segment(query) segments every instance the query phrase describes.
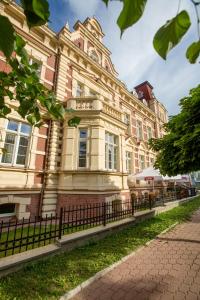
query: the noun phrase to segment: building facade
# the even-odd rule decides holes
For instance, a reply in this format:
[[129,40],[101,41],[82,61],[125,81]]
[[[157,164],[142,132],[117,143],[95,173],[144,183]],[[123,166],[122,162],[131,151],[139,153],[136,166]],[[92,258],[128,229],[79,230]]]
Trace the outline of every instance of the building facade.
[[[40,67],[38,72],[41,80],[45,86],[56,93],[57,99],[67,107],[73,109],[73,113],[67,114],[64,122],[58,122],[49,120],[40,128],[33,128],[14,111],[15,101],[10,101],[9,105],[12,109],[8,119],[0,119],[0,126],[1,138],[0,147],[6,148],[8,152],[0,154],[0,218],[6,218],[17,217],[17,219],[55,214],[61,206],[108,201],[119,199],[123,200],[131,198],[127,183],[128,174],[138,172],[154,163],[155,155],[148,147],[148,141],[151,137],[158,138],[164,134],[163,125],[167,120],[167,112],[165,108],[156,98],[153,93],[153,87],[147,81],[135,87],[135,91],[129,91],[124,83],[118,79],[118,75],[111,61],[111,53],[104,45],[102,41],[104,35],[101,26],[95,18],[88,18],[82,23],[78,21],[71,32],[66,24],[59,33],[55,33],[46,26],[29,30],[23,12],[17,4],[5,5],[0,2],[0,13],[9,17],[16,30],[27,42],[26,47],[31,62],[37,62]],[[68,126],[68,120],[74,116],[82,118],[78,128]],[[0,57],[0,69],[9,72],[9,68],[1,52]]]

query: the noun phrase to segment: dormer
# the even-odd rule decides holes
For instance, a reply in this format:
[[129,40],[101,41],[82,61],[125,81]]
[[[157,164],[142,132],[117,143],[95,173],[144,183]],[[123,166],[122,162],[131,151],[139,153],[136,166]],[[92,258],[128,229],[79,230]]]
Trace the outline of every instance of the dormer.
[[91,32],[93,36],[101,42],[102,42],[102,38],[104,37],[104,34],[102,30],[101,26],[97,20],[93,17],[94,18],[87,18],[83,23],[83,24],[88,30],[89,31]]
[[108,72],[115,76],[118,76],[118,74],[115,70],[114,65],[113,65],[110,57],[111,53],[103,43],[102,41],[104,36],[101,26],[98,21],[94,18],[95,17],[91,18],[88,17],[83,23],[78,20],[75,24],[73,28],[74,28],[74,30],[71,34],[71,39],[75,45],[85,52],[93,61],[102,67]]
[[135,89],[138,95],[138,97],[140,100],[145,99],[147,101],[148,101],[154,98],[153,90],[153,86],[147,81],[144,82],[136,86]]

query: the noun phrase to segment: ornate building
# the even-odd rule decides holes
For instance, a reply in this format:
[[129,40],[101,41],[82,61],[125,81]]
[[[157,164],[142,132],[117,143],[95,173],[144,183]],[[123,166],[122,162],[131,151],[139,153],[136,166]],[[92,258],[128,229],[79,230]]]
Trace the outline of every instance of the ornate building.
[[[123,200],[130,197],[127,181],[128,173],[135,173],[153,164],[155,155],[148,147],[148,139],[152,137],[161,137],[163,133],[163,123],[167,121],[167,113],[165,107],[155,98],[151,84],[147,81],[135,87],[135,91],[129,91],[124,83],[120,81],[110,58],[111,52],[101,43],[104,35],[100,25],[95,18],[87,18],[82,24],[79,20],[74,26],[72,33],[66,25],[57,35],[46,26],[29,30],[23,12],[19,6],[15,4],[5,6],[0,2],[0,13],[9,17],[14,25],[16,30],[27,42],[26,48],[31,61],[37,62],[40,66],[39,75],[45,86],[55,91],[58,100],[68,107],[73,109],[74,113],[68,114],[64,123],[49,121],[40,128],[32,128],[13,111],[9,116],[9,120],[0,118],[1,143],[0,147],[6,148],[8,153],[0,155],[0,217],[8,218],[15,216],[20,219],[24,218],[54,214],[62,206],[70,204],[79,204],[119,199]],[[68,120],[74,115],[80,117],[81,121],[77,128],[68,126]],[[0,57],[0,70],[10,71],[1,52]],[[18,104],[11,100],[9,107],[13,108]]]

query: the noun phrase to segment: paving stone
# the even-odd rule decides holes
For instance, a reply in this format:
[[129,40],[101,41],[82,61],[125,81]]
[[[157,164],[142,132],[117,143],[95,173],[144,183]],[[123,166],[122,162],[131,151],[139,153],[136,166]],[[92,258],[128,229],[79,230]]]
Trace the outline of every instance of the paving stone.
[[168,232],[160,236],[149,245],[106,274],[101,278],[96,280],[71,299],[76,300],[172,300],[200,300],[200,210],[193,215],[190,221],[180,225]]

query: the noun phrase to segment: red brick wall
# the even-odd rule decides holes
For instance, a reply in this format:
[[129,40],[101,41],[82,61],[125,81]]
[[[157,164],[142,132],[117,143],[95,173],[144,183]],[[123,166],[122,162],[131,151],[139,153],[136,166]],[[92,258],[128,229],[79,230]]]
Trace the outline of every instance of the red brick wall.
[[35,166],[36,170],[43,170],[44,168],[45,159],[45,155],[40,154],[36,154]]
[[10,66],[5,62],[0,59],[0,71],[2,71],[8,73],[12,70]]
[[47,61],[47,65],[53,68],[55,68],[56,56],[54,55],[50,55],[52,56],[48,57]]
[[83,37],[82,39],[81,37],[73,41],[75,45],[76,45],[82,50],[84,50],[84,42]]
[[45,73],[45,79],[53,83],[54,79],[54,74],[55,72],[53,70],[46,68]]
[[46,138],[38,137],[37,148],[37,150],[42,151],[44,151],[45,153],[46,149],[47,139]]
[[34,177],[34,184],[42,184],[43,180],[43,174],[35,174]]
[[47,137],[48,131],[48,127],[43,127],[43,126],[39,128],[39,134],[44,135],[46,135]]
[[27,207],[26,211],[31,213],[30,214],[31,219],[35,219],[33,218],[38,217],[39,206],[40,200],[40,194],[36,194],[31,196],[31,201],[30,205],[27,205]]
[[105,198],[110,197],[113,195],[119,194],[121,195],[125,195],[128,200],[130,197],[130,196],[129,192],[124,193],[120,193],[120,190],[119,192],[111,194],[100,194],[102,195],[94,194],[89,194],[85,195],[75,194],[67,195],[69,194],[60,194],[58,195],[57,208],[57,212],[59,212],[60,208],[63,207],[74,205],[93,204],[97,203],[101,203],[105,201]]

